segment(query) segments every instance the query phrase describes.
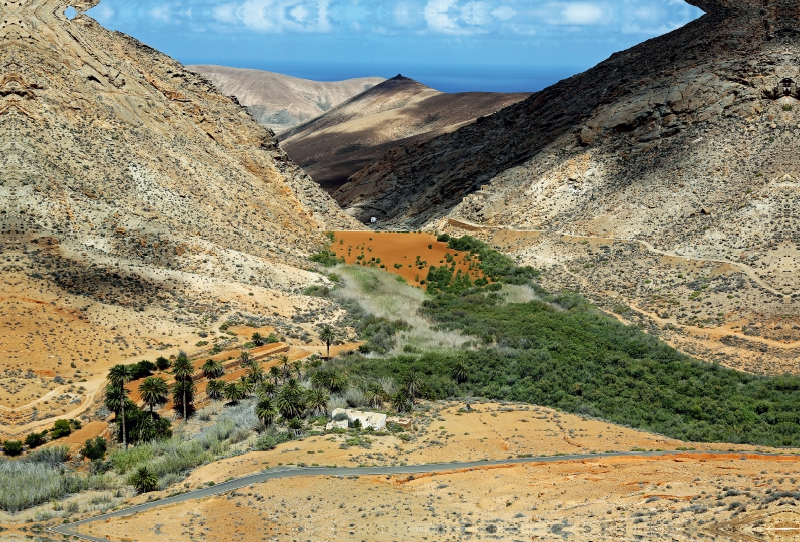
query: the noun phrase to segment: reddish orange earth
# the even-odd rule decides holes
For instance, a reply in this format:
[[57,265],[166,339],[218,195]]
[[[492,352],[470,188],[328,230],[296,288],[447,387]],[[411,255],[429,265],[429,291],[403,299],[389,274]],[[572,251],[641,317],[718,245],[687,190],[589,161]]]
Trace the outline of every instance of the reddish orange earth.
[[335,231],[331,249],[337,257],[344,258],[346,264],[376,267],[400,276],[413,285],[424,285],[430,267],[450,267],[455,261],[456,269],[468,274],[472,280],[483,277],[478,257],[467,252],[453,250],[448,248],[447,243],[437,241],[436,236],[426,233],[397,233],[366,231]]

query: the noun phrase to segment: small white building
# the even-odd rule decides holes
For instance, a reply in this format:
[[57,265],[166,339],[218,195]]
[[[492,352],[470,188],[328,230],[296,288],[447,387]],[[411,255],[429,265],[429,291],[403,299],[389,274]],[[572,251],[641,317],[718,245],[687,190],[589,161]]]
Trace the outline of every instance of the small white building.
[[[362,428],[366,429],[370,427],[377,431],[384,430],[386,427],[387,415],[373,412],[366,412],[350,409],[337,408],[331,413],[334,418],[340,414],[345,414],[350,423],[359,420]],[[348,424],[344,419],[338,422],[335,420],[327,424],[326,429],[339,428],[347,428]]]

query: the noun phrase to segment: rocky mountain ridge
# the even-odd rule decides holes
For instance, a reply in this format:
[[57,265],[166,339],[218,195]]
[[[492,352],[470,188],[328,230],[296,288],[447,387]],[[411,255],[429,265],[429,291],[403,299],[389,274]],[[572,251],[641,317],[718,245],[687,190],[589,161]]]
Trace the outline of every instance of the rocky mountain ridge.
[[319,116],[339,104],[384,81],[382,77],[368,77],[330,82],[313,81],[261,70],[233,68],[213,65],[192,65],[187,68],[202,75],[212,81],[223,94],[236,97],[259,123],[278,133],[283,132]]
[[395,149],[359,172],[334,195],[346,211],[366,223],[373,215],[381,228],[427,228],[482,235],[523,262],[547,269],[553,287],[578,288],[626,319],[640,322],[699,356],[755,372],[797,370],[791,361],[800,347],[797,267],[800,239],[794,231],[800,194],[799,161],[793,151],[800,137],[800,46],[800,7],[786,0],[692,1],[707,13],[687,26],[617,54],[588,71],[561,82],[472,125],[421,144]]
[[346,101],[317,118],[297,126],[279,135],[281,147],[319,183],[327,190],[334,191],[344,184],[353,173],[376,160],[388,150],[403,145],[414,145],[474,122],[478,118],[495,112],[528,96],[523,93],[511,94],[479,92],[443,93],[399,74]]

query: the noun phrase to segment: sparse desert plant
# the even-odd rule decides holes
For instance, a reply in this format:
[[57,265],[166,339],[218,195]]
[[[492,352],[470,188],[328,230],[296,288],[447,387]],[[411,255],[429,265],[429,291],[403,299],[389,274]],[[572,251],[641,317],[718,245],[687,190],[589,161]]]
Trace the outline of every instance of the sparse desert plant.
[[130,476],[129,483],[140,493],[145,493],[155,491],[158,487],[158,476],[147,468],[143,466]]
[[266,451],[274,449],[278,445],[293,440],[294,437],[292,433],[287,431],[288,432],[276,433],[269,433],[264,435],[257,440],[254,446],[255,450],[261,450]]

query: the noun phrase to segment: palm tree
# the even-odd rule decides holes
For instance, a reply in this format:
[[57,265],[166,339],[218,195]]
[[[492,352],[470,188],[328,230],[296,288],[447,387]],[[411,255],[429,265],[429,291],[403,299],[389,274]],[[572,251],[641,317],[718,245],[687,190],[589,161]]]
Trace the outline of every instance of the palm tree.
[[376,408],[380,407],[386,398],[386,394],[381,386],[376,383],[370,385],[365,393],[365,398],[369,407]]
[[264,345],[266,340],[259,332],[254,332],[251,338],[252,343],[257,347],[263,346]]
[[223,394],[226,400],[230,403],[235,404],[245,397],[244,391],[240,385],[236,382],[230,382],[225,386]]
[[312,413],[327,414],[328,410],[327,405],[330,398],[326,392],[319,388],[311,390],[308,394],[308,401],[307,405]]
[[457,360],[453,368],[453,377],[458,384],[468,381],[468,370],[466,365],[463,360]]
[[184,422],[188,421],[188,411],[194,400],[194,395],[196,388],[194,381],[190,378],[185,380],[178,380],[172,385],[171,389],[172,399],[175,407],[180,407],[184,417]]
[[240,353],[239,358],[240,362],[243,367],[247,365],[251,358],[251,354],[248,348],[243,348]]
[[126,408],[129,408],[136,405],[131,400],[127,398],[128,390],[124,388],[119,388],[110,382],[105,389],[105,399],[104,403],[108,409],[115,413],[116,416],[119,417],[122,409],[122,400],[124,396]]
[[301,360],[294,360],[291,365],[297,375],[297,379],[299,379],[302,377],[302,373],[303,363]]
[[[172,367],[172,373],[176,379],[176,383],[181,383],[186,384],[187,382],[191,383],[194,372],[194,367],[189,360],[188,356],[184,351],[180,351]],[[190,390],[188,385],[181,385],[180,389],[182,393],[182,399],[181,403],[183,408],[183,414],[184,422],[187,422],[188,408],[187,394]]]
[[272,382],[267,380],[263,380],[259,385],[257,389],[257,395],[260,397],[274,397],[277,390],[277,386]]
[[249,378],[245,375],[242,375],[237,383],[240,387],[242,391],[243,397],[249,397],[253,392],[255,388],[255,383],[251,382]]
[[281,377],[280,370],[277,366],[274,366],[270,367],[269,372],[270,378],[272,378],[275,385],[277,386],[279,382]]
[[281,362],[281,370],[284,379],[288,379],[291,371],[291,366],[289,358],[287,355],[283,355],[279,358]]
[[302,415],[306,407],[303,389],[299,385],[294,379],[290,379],[279,391],[276,400],[276,406],[281,415],[286,419],[298,418]]
[[206,393],[208,397],[212,399],[217,400],[223,396],[223,391],[225,387],[225,383],[221,380],[212,379],[208,381],[206,388]]
[[123,446],[127,449],[127,439],[125,423],[125,398],[126,392],[125,385],[132,379],[132,372],[129,366],[118,364],[110,368],[108,379],[112,385],[119,389],[119,392],[122,398],[120,402],[121,421]]
[[409,412],[413,409],[412,402],[404,391],[399,391],[392,399],[392,405],[395,410],[399,413]]
[[419,376],[417,372],[412,370],[406,375],[404,385],[406,394],[413,404],[415,399],[419,394],[423,383]]
[[151,416],[154,416],[154,406],[166,402],[168,394],[168,387],[166,382],[163,378],[150,376],[144,379],[139,387],[139,392],[143,401],[150,409]]
[[158,476],[153,472],[142,466],[133,474],[132,474],[129,481],[139,493],[147,493],[156,490],[158,486]]
[[210,379],[215,378],[221,377],[224,373],[224,368],[221,362],[208,359],[201,368],[205,377]]
[[345,388],[347,381],[346,376],[335,370],[328,371],[319,371],[312,376],[312,382],[315,387],[324,387],[334,393],[341,391]]
[[246,374],[249,381],[254,385],[258,384],[263,381],[264,377],[264,373],[259,362],[252,360],[247,367]]
[[265,428],[272,426],[278,413],[273,400],[268,397],[261,397],[255,407],[255,413],[260,422],[264,425]]
[[320,332],[319,337],[327,346],[327,358],[330,359],[330,347],[336,337],[334,332],[330,325],[325,325]]

